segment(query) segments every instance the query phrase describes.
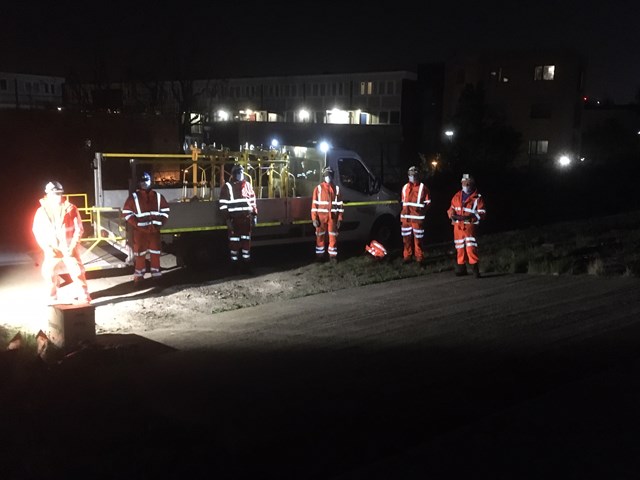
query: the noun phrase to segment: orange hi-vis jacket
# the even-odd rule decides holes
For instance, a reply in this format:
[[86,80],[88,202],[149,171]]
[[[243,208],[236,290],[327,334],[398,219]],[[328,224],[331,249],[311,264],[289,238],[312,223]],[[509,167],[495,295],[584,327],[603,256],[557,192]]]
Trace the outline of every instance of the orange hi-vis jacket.
[[387,252],[383,245],[375,240],[372,240],[365,248],[366,251],[375,257],[379,259],[384,258],[387,254]]
[[251,184],[245,180],[240,181],[228,181],[220,191],[219,208],[222,214],[227,218],[234,218],[247,216],[253,216],[258,214],[255,193]]
[[[476,225],[485,218],[486,214],[484,200],[480,194],[475,190],[471,193],[469,195],[463,203],[462,197],[463,193],[461,189],[453,197],[451,201],[451,205],[448,211],[448,217],[452,220],[452,224],[457,224]],[[468,220],[456,220],[452,218],[453,215],[468,216],[472,216],[472,219]]]
[[431,202],[429,189],[422,183],[415,183],[409,182],[403,186],[401,197],[402,208],[400,217],[402,222],[418,222],[420,223],[424,221],[426,212]]
[[127,198],[123,207],[122,214],[126,221],[134,227],[138,229],[150,231],[159,231],[162,226],[166,223],[169,217],[170,208],[168,203],[163,195],[153,190],[138,189]]
[[83,234],[83,229],[82,220],[78,208],[65,198],[61,204],[57,206],[50,206],[44,197],[40,201],[40,206],[35,214],[32,229],[35,238],[38,244],[46,254],[50,253],[54,248],[60,250],[66,254],[72,254]]
[[317,220],[321,223],[325,224],[332,220],[333,222],[338,221],[342,222],[344,209],[339,189],[339,187],[331,183],[323,182],[316,186],[313,192],[312,199],[311,217],[312,221]]

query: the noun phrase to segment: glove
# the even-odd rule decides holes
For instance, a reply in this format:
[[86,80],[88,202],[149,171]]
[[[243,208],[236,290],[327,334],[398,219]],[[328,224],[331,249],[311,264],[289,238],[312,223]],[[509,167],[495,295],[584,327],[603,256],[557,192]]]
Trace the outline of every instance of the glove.
[[321,225],[320,224],[319,220],[315,219],[314,218],[313,223],[312,221],[314,227],[317,228]]
[[341,223],[342,222],[338,220],[336,223],[336,228],[339,229],[340,229]]
[[457,221],[462,221],[463,219],[463,217],[462,216],[457,214],[453,214],[451,217],[452,220]]
[[231,218],[228,218],[226,221],[227,228],[230,230],[234,229],[233,228],[233,222]]
[[254,215],[252,218],[252,225],[254,228],[257,224],[257,215]]

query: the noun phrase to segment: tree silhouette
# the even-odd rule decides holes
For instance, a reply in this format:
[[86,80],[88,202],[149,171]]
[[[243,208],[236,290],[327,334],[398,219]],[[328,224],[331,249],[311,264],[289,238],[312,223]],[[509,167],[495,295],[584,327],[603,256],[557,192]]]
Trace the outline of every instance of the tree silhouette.
[[474,86],[468,83],[463,90],[459,99],[456,111],[452,119],[455,135],[452,139],[448,153],[450,165],[456,171],[482,171],[493,172],[503,170],[511,166],[517,155],[522,142],[522,135],[507,124],[503,115],[488,106],[485,101],[482,85]]

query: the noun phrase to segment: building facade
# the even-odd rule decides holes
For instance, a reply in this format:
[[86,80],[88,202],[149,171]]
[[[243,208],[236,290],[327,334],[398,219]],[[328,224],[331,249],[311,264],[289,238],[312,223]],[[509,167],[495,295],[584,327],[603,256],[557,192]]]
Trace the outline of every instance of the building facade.
[[65,79],[60,77],[0,72],[0,109],[57,109],[63,107],[63,87]]
[[579,157],[581,138],[581,129],[586,63],[577,53],[562,51],[540,52],[517,51],[513,52],[490,52],[461,56],[452,59],[446,64],[443,100],[443,124],[455,142],[455,126],[454,119],[460,96],[465,86],[470,85],[482,88],[486,106],[501,114],[509,125],[522,134],[523,144],[515,162],[516,166],[530,166],[554,161],[562,155],[575,159]]

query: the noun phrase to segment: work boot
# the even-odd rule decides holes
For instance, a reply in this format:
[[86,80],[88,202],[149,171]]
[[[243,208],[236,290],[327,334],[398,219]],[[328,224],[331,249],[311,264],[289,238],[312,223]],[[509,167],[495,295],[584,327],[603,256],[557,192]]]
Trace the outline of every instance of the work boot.
[[332,264],[337,264],[338,262],[338,261],[337,257],[333,256],[331,258],[330,256],[329,262]]
[[316,255],[316,257],[315,262],[317,263],[321,263],[325,260],[324,259],[323,255]]
[[246,261],[243,261],[241,264],[241,272],[244,274],[251,274],[253,273],[250,262]]
[[478,263],[472,265],[473,275],[474,273],[475,278],[481,278],[481,276]]
[[404,264],[402,265],[407,265],[413,262],[411,257],[404,257],[402,263]]
[[455,271],[455,276],[463,276],[467,275],[467,273],[466,264],[456,264]]

